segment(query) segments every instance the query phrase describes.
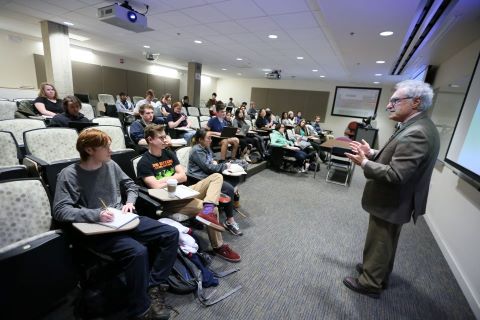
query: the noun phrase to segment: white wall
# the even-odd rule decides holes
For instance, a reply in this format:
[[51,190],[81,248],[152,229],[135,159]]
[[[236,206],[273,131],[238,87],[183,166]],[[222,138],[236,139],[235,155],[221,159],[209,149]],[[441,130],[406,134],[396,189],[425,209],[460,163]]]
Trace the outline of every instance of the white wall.
[[[480,251],[478,247],[480,243],[480,192],[454,174],[450,167],[439,164],[433,173],[427,211],[426,220],[467,299],[476,317],[480,320],[480,274],[478,270],[480,266]],[[456,79],[472,72],[474,62],[480,50],[480,39],[441,64],[436,76],[434,87],[443,87],[449,84],[452,79]]]
[[[303,90],[326,91],[330,92],[327,109],[326,118],[321,120],[325,123],[321,128],[333,130],[335,136],[342,136],[345,129],[349,122],[354,121],[358,121],[361,119],[344,117],[332,116],[331,112],[336,86],[356,86],[356,84],[348,83],[336,83],[323,80],[314,81],[300,80],[280,80],[252,79],[220,78],[217,83],[217,94],[222,97],[233,97],[237,105],[244,101],[250,101],[252,87]],[[393,132],[395,123],[388,119],[387,112],[384,111],[388,101],[393,91],[391,86],[383,86],[381,95],[377,112],[377,128],[379,128],[379,144],[382,145],[386,142]],[[366,85],[357,85],[363,87]]]

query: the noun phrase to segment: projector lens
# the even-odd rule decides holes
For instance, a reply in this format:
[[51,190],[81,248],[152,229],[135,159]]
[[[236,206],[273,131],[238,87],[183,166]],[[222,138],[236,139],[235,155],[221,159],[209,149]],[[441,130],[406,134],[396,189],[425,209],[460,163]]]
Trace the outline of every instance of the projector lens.
[[136,13],[135,13],[131,11],[129,11],[127,15],[130,22],[135,22],[137,20],[137,16]]

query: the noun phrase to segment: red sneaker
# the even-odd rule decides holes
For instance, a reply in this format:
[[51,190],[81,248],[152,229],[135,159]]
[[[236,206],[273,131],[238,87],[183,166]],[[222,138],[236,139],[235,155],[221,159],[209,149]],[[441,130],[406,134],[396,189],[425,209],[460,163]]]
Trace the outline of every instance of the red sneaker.
[[196,216],[196,220],[204,224],[208,227],[210,227],[216,230],[221,232],[225,231],[225,228],[221,225],[216,216],[214,212],[214,205],[212,204],[205,204],[203,210]]
[[239,262],[241,259],[240,255],[231,249],[228,244],[223,244],[222,246],[218,248],[213,248],[214,252],[222,258],[228,261],[233,262]]

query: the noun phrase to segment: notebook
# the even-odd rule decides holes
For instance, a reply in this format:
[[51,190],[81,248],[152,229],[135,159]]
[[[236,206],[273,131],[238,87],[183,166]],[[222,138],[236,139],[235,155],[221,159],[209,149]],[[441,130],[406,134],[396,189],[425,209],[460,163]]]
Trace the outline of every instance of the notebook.
[[234,127],[224,127],[222,130],[220,137],[224,138],[228,138],[233,137],[235,136],[238,128]]
[[243,167],[235,163],[232,163],[229,168],[223,171],[223,174],[233,176],[239,176],[245,174],[247,174]]
[[120,210],[115,208],[108,207],[108,211],[112,212],[114,214],[114,218],[112,222],[96,222],[99,224],[116,229],[120,228],[121,227],[130,222],[138,217],[138,215],[133,213],[124,213]]

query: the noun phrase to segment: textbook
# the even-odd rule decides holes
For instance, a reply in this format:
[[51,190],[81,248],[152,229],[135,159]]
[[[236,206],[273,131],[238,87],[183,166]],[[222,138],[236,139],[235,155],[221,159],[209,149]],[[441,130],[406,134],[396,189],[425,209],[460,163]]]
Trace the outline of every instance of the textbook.
[[125,213],[118,209],[110,207],[106,209],[114,214],[114,220],[110,222],[97,222],[97,224],[99,224],[116,229],[120,228],[121,227],[130,222],[138,217],[138,215],[133,213],[129,213],[129,212]]

